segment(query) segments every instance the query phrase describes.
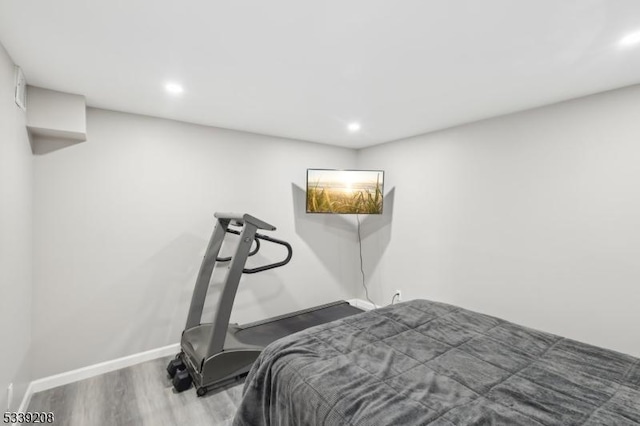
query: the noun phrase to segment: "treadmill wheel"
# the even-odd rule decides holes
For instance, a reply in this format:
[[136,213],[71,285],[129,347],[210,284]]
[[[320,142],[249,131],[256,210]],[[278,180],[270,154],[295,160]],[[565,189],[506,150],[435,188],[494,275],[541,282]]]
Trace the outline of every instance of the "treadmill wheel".
[[181,371],[186,369],[186,367],[184,363],[181,358],[176,358],[172,360],[171,360],[167,366],[167,371],[169,375],[169,377],[173,378],[178,371]]
[[192,379],[187,370],[181,370],[176,373],[172,381],[173,385],[177,392],[181,392],[191,387]]
[[199,387],[196,392],[198,397],[201,397],[207,394],[208,390],[207,387]]

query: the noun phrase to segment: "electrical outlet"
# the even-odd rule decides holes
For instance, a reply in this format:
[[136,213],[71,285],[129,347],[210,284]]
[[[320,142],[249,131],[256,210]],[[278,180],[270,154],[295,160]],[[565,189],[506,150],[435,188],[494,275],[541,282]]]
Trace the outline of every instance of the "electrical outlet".
[[8,385],[7,392],[7,411],[11,411],[13,396],[13,383],[11,383]]
[[402,297],[401,290],[397,289],[396,288],[394,295],[395,297],[396,295],[396,299],[398,302],[402,301]]

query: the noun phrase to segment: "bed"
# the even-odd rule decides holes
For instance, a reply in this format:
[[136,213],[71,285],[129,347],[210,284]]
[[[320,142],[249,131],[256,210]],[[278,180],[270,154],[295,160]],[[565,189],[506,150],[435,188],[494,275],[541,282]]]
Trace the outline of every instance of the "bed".
[[242,400],[233,423],[237,426],[252,425],[583,425],[640,426],[640,359],[521,326],[496,318],[446,304],[423,300],[414,300],[363,313],[303,331],[277,341],[267,347],[254,364],[245,382]]

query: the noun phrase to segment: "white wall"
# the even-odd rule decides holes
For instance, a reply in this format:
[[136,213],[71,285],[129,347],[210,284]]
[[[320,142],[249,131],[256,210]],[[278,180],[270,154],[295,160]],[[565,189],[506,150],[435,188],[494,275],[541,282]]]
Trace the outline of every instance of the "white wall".
[[32,294],[32,204],[33,170],[32,156],[25,126],[26,118],[24,112],[17,107],[14,101],[14,63],[0,44],[0,340],[1,344],[0,357],[0,407],[3,412],[7,406],[7,387],[12,381],[14,385],[14,396],[11,409],[17,409],[30,379],[30,358]]
[[[423,297],[457,304],[527,325],[630,353],[640,355],[638,295],[640,240],[638,221],[640,206],[636,182],[640,182],[640,125],[635,121],[640,89],[635,87],[356,151],[89,108],[86,142],[35,157],[34,227],[35,233],[33,329],[34,377],[38,378],[177,342],[182,330],[195,277],[218,210],[247,211],[278,226],[275,235],[292,242],[295,252],[291,265],[267,273],[244,277],[231,321],[245,322],[363,293],[360,283],[354,217],[304,214],[304,183],[306,167],[385,169],[385,214],[362,218],[365,270],[374,302],[388,304],[395,289],[401,289],[405,299]],[[280,252],[265,250],[264,263],[279,258]]]
[[376,233],[365,241],[365,257],[381,259],[369,268],[374,299],[388,303],[397,287],[403,290],[405,298],[428,298],[452,303],[576,339],[640,356],[640,121],[640,86],[628,88],[369,148],[359,151],[358,167],[385,168],[386,190],[394,189],[393,218],[385,242]]
[[[355,234],[335,217],[304,215],[304,190],[307,167],[355,167],[356,151],[96,109],[88,109],[87,142],[35,157],[35,222],[34,374],[37,378],[178,342],[201,258],[213,228],[215,211],[248,212],[279,227],[272,235],[290,241],[295,249],[292,262],[283,268],[243,278],[231,321],[246,322],[354,295]],[[261,262],[278,260],[283,252],[266,250]]]

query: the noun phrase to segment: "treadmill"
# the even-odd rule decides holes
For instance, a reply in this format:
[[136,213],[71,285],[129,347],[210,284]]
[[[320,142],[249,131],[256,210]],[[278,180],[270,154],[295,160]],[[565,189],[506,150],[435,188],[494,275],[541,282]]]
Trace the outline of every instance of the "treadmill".
[[[286,265],[292,257],[292,249],[290,243],[256,232],[260,230],[275,231],[276,227],[248,214],[215,213],[216,224],[202,263],[195,285],[185,329],[181,338],[181,350],[166,368],[176,391],[180,392],[195,384],[197,396],[203,396],[210,390],[235,381],[247,374],[253,363],[265,346],[278,339],[301,330],[363,312],[345,301],[339,301],[243,325],[228,324],[241,275],[257,273]],[[221,293],[212,323],[200,323],[210,281],[215,267],[228,264]],[[259,251],[261,241],[277,244],[286,248],[287,254],[285,260],[253,268],[245,268],[246,259]],[[239,241],[232,257],[220,258],[219,253],[227,233],[239,235]],[[251,249],[255,241],[255,249]]]

